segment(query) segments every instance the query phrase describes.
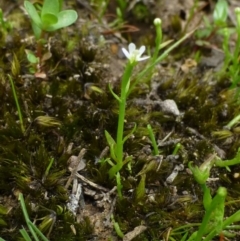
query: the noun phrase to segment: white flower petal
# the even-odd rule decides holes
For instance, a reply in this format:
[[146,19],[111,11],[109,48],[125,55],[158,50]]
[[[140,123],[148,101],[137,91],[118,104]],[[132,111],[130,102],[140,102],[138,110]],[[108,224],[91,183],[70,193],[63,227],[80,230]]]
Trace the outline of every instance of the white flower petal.
[[138,57],[137,61],[142,61],[146,59],[150,58],[150,56],[144,56],[139,58]]
[[145,51],[146,47],[145,46],[141,46],[139,50],[139,55],[141,56]]
[[136,49],[136,45],[134,43],[130,43],[128,46],[129,54],[131,55]]
[[122,51],[126,57],[127,58],[129,59],[130,57],[130,53],[124,48],[122,48]]

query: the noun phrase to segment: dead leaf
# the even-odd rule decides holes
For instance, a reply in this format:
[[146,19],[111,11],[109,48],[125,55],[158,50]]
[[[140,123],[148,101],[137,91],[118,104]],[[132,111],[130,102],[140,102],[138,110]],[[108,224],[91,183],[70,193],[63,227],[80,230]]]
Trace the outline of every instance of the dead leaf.
[[191,69],[197,66],[197,62],[195,60],[191,59],[186,59],[184,63],[181,67],[181,69],[184,73],[188,73],[190,70]]
[[124,235],[123,240],[124,241],[130,241],[143,232],[147,229],[147,227],[143,225],[142,225],[135,227],[133,231],[131,231]]

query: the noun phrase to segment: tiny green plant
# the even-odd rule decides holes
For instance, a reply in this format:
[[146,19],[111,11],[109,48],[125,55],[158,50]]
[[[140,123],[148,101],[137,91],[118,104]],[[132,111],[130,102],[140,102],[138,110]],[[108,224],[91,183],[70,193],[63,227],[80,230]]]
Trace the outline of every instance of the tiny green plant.
[[[153,21],[156,28],[156,48],[152,58],[148,56],[142,56],[146,49],[146,46],[141,46],[138,50],[133,42],[128,45],[128,49],[122,48],[123,53],[127,57],[128,61],[125,68],[121,81],[121,91],[120,96],[115,93],[110,85],[109,86],[110,91],[119,104],[118,121],[116,142],[106,129],[105,134],[110,150],[111,160],[108,159],[108,163],[112,166],[109,171],[109,175],[110,179],[116,178],[117,188],[119,197],[123,197],[120,193],[122,187],[121,185],[119,172],[125,164],[131,162],[131,157],[129,156],[125,158],[124,155],[123,148],[124,144],[132,135],[136,129],[136,124],[128,135],[124,136],[125,109],[126,109],[127,98],[136,85],[142,80],[145,75],[149,74],[151,75],[155,66],[161,61],[166,58],[168,54],[182,42],[191,35],[194,31],[186,35],[178,41],[171,46],[158,57],[159,50],[171,43],[173,41],[169,41],[162,43],[162,37],[161,20],[157,18]],[[133,70],[139,61],[143,61],[148,59],[150,58],[149,64],[139,73],[133,81],[131,81]],[[154,140],[152,139],[154,145],[154,149],[155,153],[158,153],[156,144]],[[152,132],[150,128],[150,132],[153,138],[153,132]]]
[[201,187],[203,192],[203,203],[205,214],[202,220],[201,224],[191,224],[178,228],[172,232],[170,240],[175,241],[174,236],[182,227],[182,230],[188,230],[190,227],[199,226],[199,229],[190,235],[188,239],[188,231],[184,233],[181,241],[201,241],[204,236],[204,241],[211,241],[216,235],[220,235],[226,231],[226,229],[232,229],[239,228],[235,226],[230,226],[234,223],[240,221],[240,211],[235,212],[232,216],[225,218],[224,217],[225,200],[227,195],[227,189],[223,187],[219,187],[215,196],[212,197],[210,188],[207,185],[207,181],[210,176],[211,169],[214,165],[218,167],[228,167],[232,165],[236,165],[240,163],[240,148],[235,157],[230,160],[222,160],[214,154],[210,156],[207,160],[203,162],[200,167],[192,166],[192,162],[189,162],[189,168],[192,172],[195,179]]
[[200,46],[206,44],[208,44],[208,42],[215,34],[216,33],[221,33],[222,31],[227,25],[226,21],[227,19],[228,4],[226,0],[219,0],[216,4],[214,9],[213,16],[213,23],[210,23],[210,22],[207,17],[204,17],[204,19],[205,27],[200,29],[196,31],[196,35],[199,40],[197,42]]
[[[238,88],[238,84],[240,81],[239,73],[240,73],[239,61],[240,49],[240,7],[235,8],[236,26],[233,28],[228,27],[227,23],[228,11],[228,2],[225,0],[219,0],[216,4],[214,9],[213,16],[213,25],[205,17],[205,25],[206,27],[197,31],[196,34],[199,39],[197,42],[200,45],[204,44],[209,44],[210,39],[216,34],[223,36],[222,48],[225,54],[223,66],[218,73],[220,77],[227,78],[230,80],[231,84],[230,88],[237,88],[236,91],[237,92],[236,97],[238,97],[240,92]],[[237,38],[236,44],[234,46],[234,48],[230,47],[230,36],[235,33]]]
[[32,51],[28,50],[26,52],[29,63],[33,66],[35,72],[41,72],[42,63],[51,57],[51,54],[47,53],[44,56],[42,53],[42,46],[45,41],[44,37],[44,33],[49,32],[53,32],[62,28],[64,28],[72,24],[77,20],[78,16],[77,12],[74,10],[62,10],[63,0],[44,0],[43,4],[42,6],[37,3],[34,4],[28,1],[24,1],[24,5],[26,10],[30,17],[31,21],[32,28],[37,42],[37,54],[35,55]]
[[72,24],[76,21],[78,16],[76,11],[74,10],[62,10],[62,0],[45,0],[41,8],[41,6],[35,7],[35,5],[28,1],[25,1],[24,4],[25,8],[28,13],[30,17],[32,22],[32,26],[35,36],[37,39],[41,38],[43,32],[52,32],[57,30],[68,26]]
[[123,137],[124,127],[124,122],[126,105],[127,97],[130,85],[130,80],[133,69],[136,65],[138,61],[146,60],[149,56],[142,56],[145,50],[145,46],[143,46],[139,49],[136,49],[135,43],[130,43],[127,51],[124,47],[122,50],[125,55],[129,60],[127,64],[122,78],[121,85],[121,95],[119,96],[113,92],[112,88],[109,86],[111,92],[118,102],[119,104],[118,124],[117,135],[117,139],[116,143],[107,131],[105,131],[106,138],[110,147],[111,157],[116,163],[116,164],[112,166],[109,172],[110,178],[112,178],[122,169],[123,165],[127,163],[130,159],[123,160],[123,145],[128,138],[132,135],[136,128],[136,125],[133,129],[127,136]]

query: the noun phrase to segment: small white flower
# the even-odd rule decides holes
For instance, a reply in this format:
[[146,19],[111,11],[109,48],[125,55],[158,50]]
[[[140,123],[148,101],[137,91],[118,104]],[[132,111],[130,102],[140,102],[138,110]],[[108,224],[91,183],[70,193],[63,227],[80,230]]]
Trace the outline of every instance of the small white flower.
[[134,43],[130,43],[128,46],[128,51],[124,48],[122,48],[122,50],[124,54],[130,61],[132,63],[140,61],[142,61],[149,58],[149,56],[145,56],[141,57],[141,56],[144,52],[146,48],[144,47],[146,46],[141,46],[140,49],[136,49],[136,45]]

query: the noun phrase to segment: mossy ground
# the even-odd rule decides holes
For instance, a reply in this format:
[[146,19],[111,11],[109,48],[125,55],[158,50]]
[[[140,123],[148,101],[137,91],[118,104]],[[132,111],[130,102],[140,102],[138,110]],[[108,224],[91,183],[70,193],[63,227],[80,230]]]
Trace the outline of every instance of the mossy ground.
[[[76,24],[54,34],[46,35],[48,42],[44,45],[43,52],[50,51],[52,55],[41,68],[46,74],[46,79],[36,78],[31,72],[31,67],[27,61],[25,49],[35,51],[36,45],[28,19],[20,8],[22,1],[2,5],[8,20],[13,23],[13,29],[1,37],[0,60],[1,76],[0,85],[0,205],[4,211],[0,218],[0,236],[7,240],[22,240],[19,230],[25,223],[17,198],[19,192],[23,192],[30,217],[51,240],[117,240],[109,215],[113,214],[123,233],[128,233],[138,226],[143,225],[148,228],[133,240],[167,240],[170,230],[189,223],[200,223],[204,213],[202,205],[202,192],[187,168],[187,162],[192,161],[199,166],[210,155],[216,153],[223,158],[229,159],[234,157],[240,144],[238,125],[223,133],[223,127],[239,113],[239,103],[235,97],[236,89],[229,89],[230,84],[228,79],[219,79],[211,68],[199,63],[196,67],[190,68],[188,72],[183,72],[180,67],[186,59],[194,57],[196,39],[192,36],[169,56],[162,65],[157,66],[153,77],[137,86],[129,97],[126,114],[125,134],[129,133],[136,122],[137,128],[133,137],[126,142],[124,148],[126,155],[133,156],[131,170],[124,168],[121,172],[124,200],[116,199],[116,192],[107,196],[107,190],[111,190],[116,183],[108,178],[109,165],[96,162],[107,145],[104,133],[105,129],[115,137],[117,125],[117,103],[109,91],[108,83],[112,84],[115,92],[119,93],[119,81],[126,61],[121,54],[121,46],[131,40],[136,40],[138,45],[145,44],[154,48],[154,32],[152,26],[152,21],[156,15],[156,11],[163,3],[158,3],[152,12],[152,5],[138,4],[124,17],[134,26],[138,27],[140,31],[135,33],[113,30],[105,23],[99,23],[93,12],[72,1],[68,5],[78,11],[80,17]],[[86,167],[78,173],[101,187],[95,188],[81,180],[85,204],[75,217],[66,206],[72,191],[72,183],[69,188],[65,186],[70,176],[68,160],[72,156],[77,156],[83,148],[87,150],[84,156]],[[220,179],[210,184],[213,194],[220,185],[228,188],[227,201],[236,201],[226,204],[226,217],[240,208],[239,197],[239,180],[232,175],[239,172],[239,167],[235,166],[229,172],[224,169],[215,168],[211,175]],[[147,124],[151,124],[159,144],[163,161],[159,169],[154,168],[146,173],[145,194],[141,195],[136,191],[141,179],[139,173],[145,165],[155,160],[148,136]],[[162,112],[154,101],[170,99],[175,100],[181,115],[176,116]],[[14,80],[23,116],[25,129],[24,134],[21,129],[8,75],[11,75]],[[180,32],[174,34],[175,25],[169,21],[165,28],[165,38],[180,38]],[[176,165],[184,164],[184,170],[180,171],[173,183],[167,184],[166,180]],[[177,143],[182,144],[176,158],[170,158]],[[54,161],[48,173],[46,171],[52,157]],[[115,8],[115,4],[110,4],[108,11]],[[44,120],[41,116],[47,116],[55,118]],[[43,220],[48,220],[50,224],[44,225]],[[197,49],[205,55],[203,48]],[[96,192],[90,195],[89,190]],[[180,240],[180,235],[174,237]],[[161,142],[168,135],[168,139]]]

